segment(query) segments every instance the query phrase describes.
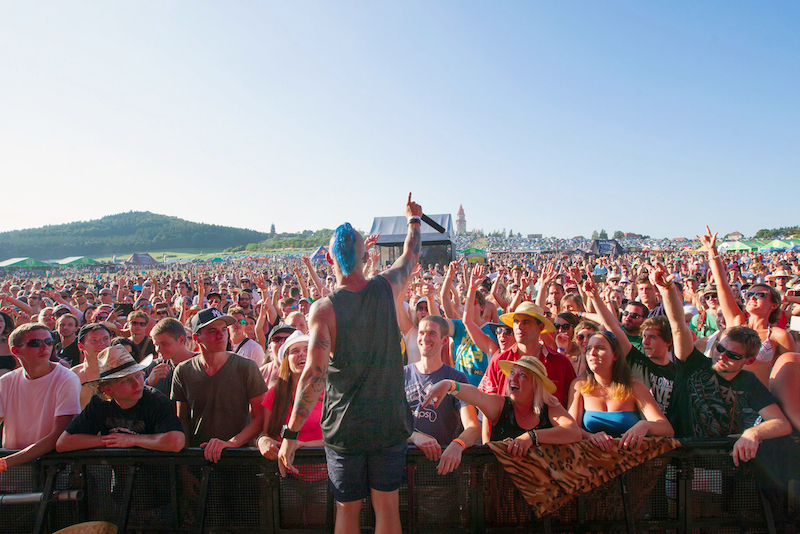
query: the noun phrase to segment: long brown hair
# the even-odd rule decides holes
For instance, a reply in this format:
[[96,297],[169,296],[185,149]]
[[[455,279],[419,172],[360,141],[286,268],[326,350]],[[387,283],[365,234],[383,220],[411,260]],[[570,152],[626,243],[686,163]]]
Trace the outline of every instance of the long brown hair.
[[[625,355],[621,354],[621,347],[619,342],[611,331],[599,331],[591,337],[599,336],[603,337],[609,344],[614,354],[615,358],[612,367],[612,376],[610,392],[612,399],[625,400],[632,395],[632,378],[631,371],[626,359]],[[581,394],[591,394],[598,385],[594,373],[587,364],[587,371],[586,382],[581,389]]]
[[267,426],[267,435],[272,438],[278,440],[280,439],[280,431],[285,422],[290,409],[293,403],[292,393],[293,387],[293,376],[289,364],[289,354],[285,354],[280,366],[278,380],[274,387],[273,405],[270,417]]

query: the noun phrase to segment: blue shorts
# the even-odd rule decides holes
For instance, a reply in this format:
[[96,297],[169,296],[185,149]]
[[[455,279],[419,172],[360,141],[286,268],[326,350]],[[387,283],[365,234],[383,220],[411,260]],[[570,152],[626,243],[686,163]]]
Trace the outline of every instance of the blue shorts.
[[337,502],[350,502],[360,500],[368,496],[371,489],[386,492],[398,490],[403,481],[408,445],[405,440],[395,445],[376,450],[356,453],[339,453],[325,446],[329,479],[333,495]]

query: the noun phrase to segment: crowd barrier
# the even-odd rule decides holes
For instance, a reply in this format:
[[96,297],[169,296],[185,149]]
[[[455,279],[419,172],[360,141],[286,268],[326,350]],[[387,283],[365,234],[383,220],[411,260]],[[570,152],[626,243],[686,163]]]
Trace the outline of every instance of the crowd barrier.
[[[198,448],[175,454],[135,450],[94,450],[48,455],[32,463],[12,468],[0,475],[0,533],[48,533],[79,522],[101,520],[116,523],[120,532],[155,532],[316,533],[333,532],[334,504],[329,492],[324,452],[320,449],[300,450],[296,459],[302,473],[296,478],[281,479],[276,462],[263,459],[255,449],[226,449],[218,465],[207,462]],[[683,447],[638,466],[601,487],[579,496],[551,515],[537,519],[487,447],[475,447],[465,451],[461,466],[452,475],[437,475],[436,466],[415,449],[408,452],[407,479],[400,491],[400,507],[404,533],[518,532],[669,532],[673,533],[796,532],[800,520],[792,483],[788,494],[778,498],[758,488],[750,465],[735,468],[729,455],[731,440],[686,440]],[[362,509],[362,528],[370,532],[375,523],[368,499]]]

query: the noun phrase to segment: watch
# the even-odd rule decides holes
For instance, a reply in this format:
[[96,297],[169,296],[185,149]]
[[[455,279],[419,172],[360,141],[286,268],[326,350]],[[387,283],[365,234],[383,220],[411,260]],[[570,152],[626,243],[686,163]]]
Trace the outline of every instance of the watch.
[[299,434],[299,431],[293,431],[289,429],[288,425],[283,425],[280,434],[283,439],[287,439],[296,440]]

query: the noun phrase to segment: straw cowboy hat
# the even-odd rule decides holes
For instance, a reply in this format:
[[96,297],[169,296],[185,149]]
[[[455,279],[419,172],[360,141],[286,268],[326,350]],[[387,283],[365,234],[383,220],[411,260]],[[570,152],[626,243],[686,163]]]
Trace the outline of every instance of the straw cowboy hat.
[[114,345],[103,349],[98,356],[99,368],[100,373],[98,379],[88,381],[82,384],[88,387],[97,386],[100,382],[125,377],[143,370],[147,368],[152,361],[153,356],[149,355],[138,364],[125,347],[121,345]]
[[544,325],[543,333],[552,333],[555,329],[553,323],[545,317],[542,309],[537,305],[528,301],[523,301],[513,312],[501,315],[500,317],[500,321],[509,327],[513,327],[513,318],[517,315],[526,315],[534,318]]
[[518,366],[523,367],[531,371],[541,379],[546,389],[550,394],[554,394],[556,391],[556,386],[547,376],[546,366],[537,358],[533,356],[522,356],[518,361],[506,360],[499,361],[499,367],[504,374],[508,376],[513,366]]

